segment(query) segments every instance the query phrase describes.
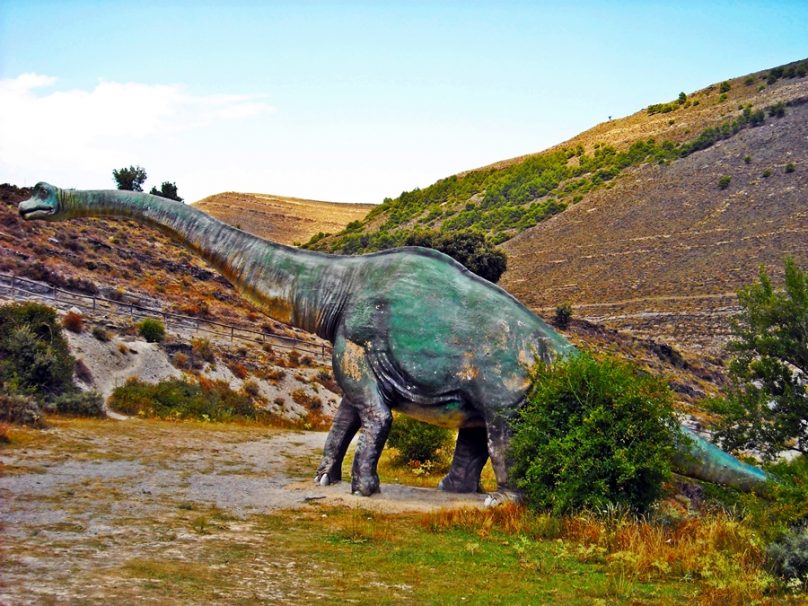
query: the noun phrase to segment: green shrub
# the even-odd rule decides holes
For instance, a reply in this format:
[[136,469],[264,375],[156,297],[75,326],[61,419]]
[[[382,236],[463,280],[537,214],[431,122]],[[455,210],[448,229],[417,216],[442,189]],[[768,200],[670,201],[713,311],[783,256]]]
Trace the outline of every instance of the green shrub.
[[768,178],[771,176],[772,172],[770,169],[765,169],[762,173],[762,177],[764,178]]
[[565,303],[556,307],[554,317],[554,324],[561,329],[567,329],[571,320],[573,311],[571,305]]
[[786,165],[785,170],[786,173],[791,173],[795,172],[796,168],[794,162],[790,162]]
[[719,189],[723,190],[728,188],[729,185],[731,181],[731,177],[728,175],[722,175],[719,179],[718,183]]
[[766,555],[773,572],[786,581],[797,582],[804,589],[808,589],[808,528],[801,528],[785,536],[778,541],[768,546]]
[[35,399],[29,396],[0,392],[0,422],[37,427],[44,427],[44,420],[41,409]]
[[165,337],[165,328],[163,324],[160,320],[153,318],[147,318],[138,323],[138,332],[147,342],[154,343],[159,343],[163,341]]
[[417,461],[423,463],[429,461],[436,462],[446,455],[451,444],[452,432],[445,428],[425,423],[403,415],[395,414],[392,426],[387,442],[388,446],[398,449],[397,463],[406,464],[410,461]]
[[24,303],[0,306],[0,380],[8,392],[31,395],[40,400],[46,400],[73,388],[72,378],[75,361],[71,355],[55,310],[47,306],[36,303]]
[[743,159],[745,164],[750,164],[752,160],[752,159],[751,155],[747,155],[749,154],[745,155]]
[[244,394],[240,394],[232,390],[226,383],[205,381],[201,384],[193,383],[180,379],[170,379],[154,384],[132,379],[124,385],[115,389],[109,398],[108,405],[112,409],[125,414],[152,417],[179,419],[194,419],[214,421],[226,421],[237,417],[256,420],[256,410],[250,398]]
[[550,366],[540,365],[535,369],[534,384],[526,404],[513,424],[514,434],[511,444],[512,473],[516,484],[524,493],[528,505],[535,509],[549,509],[559,513],[589,508],[600,511],[612,505],[625,506],[637,512],[644,512],[661,494],[661,484],[670,474],[674,440],[678,433],[672,407],[672,396],[663,381],[642,373],[628,363],[609,358],[599,362],[586,352]]
[[46,409],[50,412],[55,412],[67,415],[85,417],[106,417],[102,396],[96,392],[83,392],[78,390],[71,392],[65,393],[57,397]]
[[729,83],[730,82],[725,81],[721,83],[719,90],[720,93],[726,93],[730,91],[731,87]]

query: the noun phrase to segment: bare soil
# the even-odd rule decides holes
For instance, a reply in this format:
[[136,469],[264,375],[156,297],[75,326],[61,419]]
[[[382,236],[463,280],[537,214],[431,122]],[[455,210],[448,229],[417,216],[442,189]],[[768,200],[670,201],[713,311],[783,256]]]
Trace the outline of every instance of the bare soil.
[[[175,423],[136,419],[118,421],[52,419],[49,431],[14,429],[12,445],[0,450],[0,532],[2,547],[0,604],[71,604],[144,603],[143,588],[165,572],[167,584],[192,578],[199,582],[206,603],[295,603],[322,598],[306,579],[315,572],[281,545],[271,546],[272,532],[262,515],[283,510],[298,510],[326,504],[383,512],[424,511],[453,506],[482,506],[483,495],[451,495],[431,489],[385,484],[381,494],[368,498],[352,496],[348,481],[322,488],[311,481],[326,434],[227,424]],[[221,568],[230,563],[223,554],[249,549],[248,562],[239,556],[238,582],[199,578],[195,565],[203,561],[207,572],[213,560],[222,557]],[[170,586],[164,595],[150,586],[149,603],[172,603]]]

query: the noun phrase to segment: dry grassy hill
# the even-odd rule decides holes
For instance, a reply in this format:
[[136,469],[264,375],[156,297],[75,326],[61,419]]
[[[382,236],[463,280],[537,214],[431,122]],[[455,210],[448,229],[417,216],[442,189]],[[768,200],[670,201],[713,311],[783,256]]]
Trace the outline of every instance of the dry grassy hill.
[[216,218],[263,238],[290,245],[307,241],[315,235],[321,232],[329,233],[341,230],[351,222],[362,219],[374,206],[370,204],[342,203],[326,202],[262,194],[226,192],[206,197],[193,205]]

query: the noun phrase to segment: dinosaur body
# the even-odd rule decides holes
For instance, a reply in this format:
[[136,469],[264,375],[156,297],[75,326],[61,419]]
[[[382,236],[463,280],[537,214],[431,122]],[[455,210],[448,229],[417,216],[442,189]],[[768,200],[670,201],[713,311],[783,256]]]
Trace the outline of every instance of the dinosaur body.
[[31,199],[20,204],[20,212],[25,219],[60,220],[85,216],[129,218],[158,227],[184,242],[226,276],[243,295],[268,316],[317,334],[333,343],[333,372],[344,394],[333,423],[315,479],[323,485],[341,480],[342,461],[353,436],[362,429],[352,467],[352,490],[366,496],[380,490],[376,466],[392,421],[391,410],[397,410],[425,421],[459,429],[452,468],[439,485],[444,490],[463,492],[478,491],[480,472],[490,455],[500,491],[509,491],[507,452],[510,420],[522,404],[530,386],[530,368],[539,358],[547,363],[576,349],[504,290],[475,275],[449,257],[434,250],[410,247],[362,256],[337,256],[291,248],[261,239],[224,224],[191,207],[159,197],[134,192],[62,190],[40,182],[35,188]]

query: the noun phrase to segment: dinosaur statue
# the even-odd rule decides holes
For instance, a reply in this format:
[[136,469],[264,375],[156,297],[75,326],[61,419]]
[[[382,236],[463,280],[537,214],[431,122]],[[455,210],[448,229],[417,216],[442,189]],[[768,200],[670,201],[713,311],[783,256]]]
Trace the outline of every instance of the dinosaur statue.
[[[18,205],[23,219],[57,221],[88,216],[128,218],[156,227],[183,242],[224,275],[245,298],[270,317],[313,333],[333,343],[333,371],[344,394],[327,438],[315,481],[323,485],[340,481],[342,461],[355,434],[361,429],[351,474],[351,490],[366,497],[379,491],[377,464],[391,425],[393,409],[431,423],[459,429],[451,470],[439,483],[439,489],[455,492],[477,492],[481,470],[490,456],[499,489],[490,502],[506,499],[513,495],[508,477],[509,422],[524,401],[530,385],[530,368],[538,359],[547,362],[576,352],[574,347],[507,292],[472,273],[446,255],[430,249],[407,247],[361,256],[338,256],[297,249],[264,240],[218,221],[188,205],[144,193],[117,190],[67,191],[42,182],[33,188],[32,197]],[[689,475],[749,489],[767,479],[763,472],[740,462],[692,434],[681,463]]]

